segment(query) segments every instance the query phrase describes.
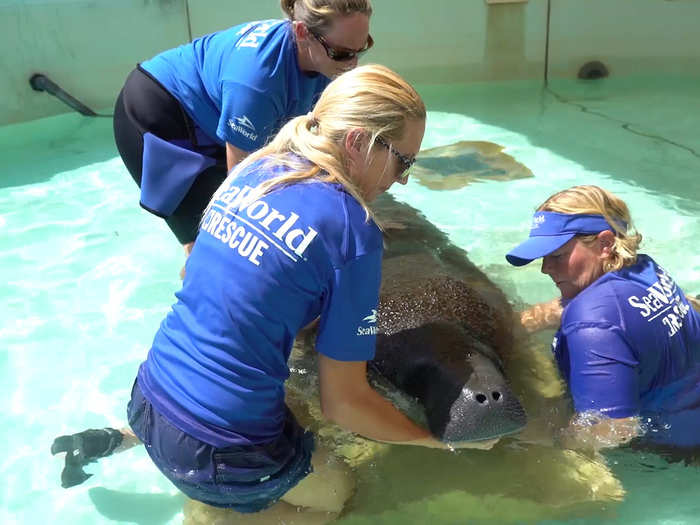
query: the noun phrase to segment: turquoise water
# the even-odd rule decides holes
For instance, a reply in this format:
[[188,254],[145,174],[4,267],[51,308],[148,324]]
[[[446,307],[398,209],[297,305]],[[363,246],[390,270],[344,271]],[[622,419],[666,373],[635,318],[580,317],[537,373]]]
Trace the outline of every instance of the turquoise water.
[[[138,191],[115,154],[109,119],[90,120],[72,114],[0,129],[0,233],[0,268],[6,276],[0,283],[0,379],[3,385],[0,418],[5,453],[0,463],[1,524],[55,523],[86,524],[138,523],[145,525],[180,523],[182,499],[152,465],[142,449],[135,449],[87,467],[94,477],[69,491],[60,488],[61,461],[48,453],[53,437],[88,427],[122,426],[132,379],[180,283],[178,273],[183,261],[181,249],[163,222],[138,208]],[[420,209],[504,289],[516,305],[553,298],[557,291],[535,264],[518,270],[506,265],[502,255],[526,233],[532,211],[548,194],[574,184],[591,183],[606,187],[625,198],[644,237],[643,251],[657,258],[689,293],[700,294],[700,156],[698,79],[644,78],[593,83],[555,82],[548,91],[529,83],[420,86],[430,111],[424,148],[443,146],[459,140],[491,141],[532,171],[535,176],[508,181],[480,180],[452,191],[431,191],[415,180],[393,191],[395,196]],[[653,455],[620,451],[609,454],[608,465],[628,492],[623,503],[592,502],[573,489],[580,501],[557,504],[563,489],[552,485],[552,470],[560,467],[545,452],[511,443],[490,452],[468,451],[452,456],[403,448],[362,472],[355,512],[343,520],[348,523],[517,523],[527,520],[545,524],[630,523],[698,524],[700,468],[668,463]],[[405,465],[405,476],[385,480],[383,462]]]

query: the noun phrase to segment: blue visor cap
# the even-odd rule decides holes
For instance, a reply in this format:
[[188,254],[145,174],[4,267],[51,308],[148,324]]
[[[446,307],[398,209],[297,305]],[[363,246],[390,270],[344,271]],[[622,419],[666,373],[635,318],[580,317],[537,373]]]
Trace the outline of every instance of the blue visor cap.
[[567,214],[554,212],[543,211],[535,213],[533,218],[529,238],[517,246],[506,255],[507,262],[515,266],[523,266],[538,258],[548,255],[562,246],[575,236],[581,234],[595,234],[607,230],[616,231],[602,215],[582,214]]

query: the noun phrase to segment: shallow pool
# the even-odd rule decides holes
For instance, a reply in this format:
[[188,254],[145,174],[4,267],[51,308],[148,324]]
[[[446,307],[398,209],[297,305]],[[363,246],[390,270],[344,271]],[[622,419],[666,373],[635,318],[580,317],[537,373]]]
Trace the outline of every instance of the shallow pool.
[[[0,268],[6,277],[0,283],[0,376],[4,390],[0,417],[5,453],[2,459],[0,522],[7,524],[49,523],[92,524],[135,523],[146,525],[180,523],[182,498],[151,464],[143,449],[132,450],[86,468],[96,475],[82,485],[65,491],[60,486],[61,461],[48,453],[53,437],[88,427],[123,426],[130,386],[160,321],[169,308],[180,282],[178,274],[183,262],[181,249],[163,222],[138,208],[138,192],[112,146],[111,121],[67,115],[0,129]],[[533,83],[419,86],[430,111],[424,149],[464,140],[493,142],[534,173],[532,177],[491,181],[488,176],[448,191],[431,190],[417,180],[392,191],[396,197],[416,207],[469,253],[469,257],[503,288],[516,305],[553,298],[557,291],[535,264],[517,270],[505,264],[504,253],[526,234],[533,209],[554,191],[580,183],[603,185],[625,199],[644,238],[642,251],[656,257],[689,293],[700,294],[700,152],[698,79],[680,77],[552,83],[547,90]],[[700,468],[668,463],[654,455],[617,451],[608,455],[608,465],[628,492],[623,503],[560,504],[550,484],[546,454],[523,470],[522,456],[534,452],[511,443],[490,452],[464,451],[453,457],[431,451],[417,455],[408,447],[387,457],[404,468],[401,478],[384,479],[381,463],[362,471],[355,511],[342,520],[347,523],[558,523],[698,523]],[[500,454],[500,461],[486,460],[484,454]]]

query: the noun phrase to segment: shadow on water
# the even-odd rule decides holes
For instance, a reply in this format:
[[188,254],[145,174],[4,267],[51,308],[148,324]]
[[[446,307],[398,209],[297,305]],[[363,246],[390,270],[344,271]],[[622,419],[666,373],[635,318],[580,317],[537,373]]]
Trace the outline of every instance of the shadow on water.
[[481,141],[461,141],[445,146],[421,150],[411,173],[414,179],[427,188],[438,191],[457,189],[479,180],[511,180],[533,176],[532,172],[524,165],[503,152],[503,146],[491,142]]
[[169,523],[176,514],[182,510],[184,502],[184,498],[181,494],[175,495],[144,493],[134,493],[115,491],[99,487],[88,490],[89,496],[97,511],[106,518],[118,522],[135,523],[139,525],[159,525]]
[[[579,164],[589,171],[596,171],[646,188],[652,192],[680,197],[689,203],[700,201],[700,185],[695,183],[700,170],[700,140],[696,132],[700,122],[700,100],[697,96],[698,77],[663,77],[610,78],[592,81],[570,80],[552,80],[546,89],[540,82],[515,81],[500,83],[483,83],[417,86],[430,110],[461,114],[481,122],[521,134],[533,145],[550,151]],[[462,140],[485,140],[478,136],[463,136]]]
[[110,159],[118,155],[114,142],[111,118],[100,118],[86,117],[73,113],[23,123],[0,127],[0,159],[2,159],[2,172],[0,176],[0,188],[32,184],[46,181],[56,174]]

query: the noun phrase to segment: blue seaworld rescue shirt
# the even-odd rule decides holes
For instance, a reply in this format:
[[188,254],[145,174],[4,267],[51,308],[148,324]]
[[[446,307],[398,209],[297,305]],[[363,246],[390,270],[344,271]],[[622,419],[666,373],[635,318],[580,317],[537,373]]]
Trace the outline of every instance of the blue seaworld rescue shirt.
[[700,316],[687,301],[683,292],[663,268],[657,265],[649,256],[639,255],[637,264],[617,271],[606,273],[586,288],[564,307],[561,326],[554,339],[553,348],[559,368],[570,389],[576,412],[597,411],[615,419],[638,415],[646,429],[644,439],[656,443],[687,447],[700,445]]
[[222,145],[227,142],[244,151],[257,150],[291,118],[308,112],[330,80],[321,74],[311,74],[301,71],[298,63],[297,50],[290,20],[266,20],[243,24],[198,38],[192,42],[164,52],[142,63],[141,67],[161,83],[182,105],[189,115],[210,139]]
[[314,179],[277,188],[261,197],[253,190],[262,181],[285,172],[289,168],[261,166],[260,160],[223,185],[211,207],[205,213],[194,248],[186,263],[186,275],[175,305],[160,326],[146,361],[142,365],[137,379],[144,394],[175,426],[199,439],[218,447],[271,441],[280,434],[284,418],[284,383],[290,374],[287,363],[295,336],[301,328],[320,316],[316,349],[330,358],[343,361],[365,361],[375,357],[376,323],[383,247],[381,231],[357,201],[339,185]]

